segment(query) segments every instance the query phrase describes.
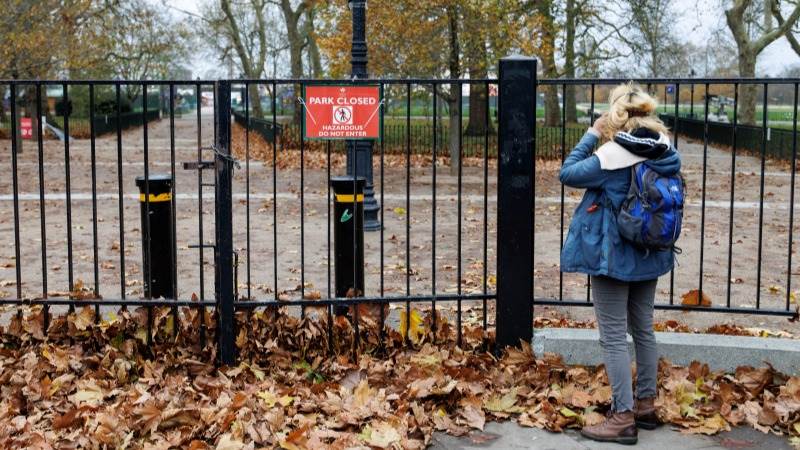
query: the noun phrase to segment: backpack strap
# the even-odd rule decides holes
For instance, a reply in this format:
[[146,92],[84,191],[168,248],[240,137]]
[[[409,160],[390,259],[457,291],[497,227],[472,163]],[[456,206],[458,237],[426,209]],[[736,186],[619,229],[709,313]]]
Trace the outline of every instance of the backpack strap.
[[[641,162],[631,166],[631,183],[628,195],[628,199],[635,197],[639,197],[644,205],[647,203],[647,191],[642,183],[641,187],[638,182],[638,176],[637,172],[640,166],[641,166],[645,163]],[[644,176],[641,181],[644,182]]]

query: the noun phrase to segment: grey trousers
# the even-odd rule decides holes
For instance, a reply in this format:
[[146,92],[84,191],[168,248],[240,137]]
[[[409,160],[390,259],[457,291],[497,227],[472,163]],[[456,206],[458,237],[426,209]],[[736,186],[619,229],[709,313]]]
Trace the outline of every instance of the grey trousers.
[[602,276],[591,276],[591,289],[607,373],[612,389],[612,409],[616,412],[632,411],[634,405],[632,385],[631,361],[626,340],[626,331],[631,333],[635,346],[637,387],[636,398],[654,397],[657,393],[657,372],[658,356],[653,326],[654,300],[657,280],[637,282],[625,282]]

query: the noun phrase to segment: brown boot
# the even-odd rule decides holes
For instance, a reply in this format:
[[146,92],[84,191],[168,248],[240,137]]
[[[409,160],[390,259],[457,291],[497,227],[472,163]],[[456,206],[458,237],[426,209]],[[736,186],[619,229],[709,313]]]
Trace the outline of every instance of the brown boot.
[[661,423],[656,413],[655,401],[655,397],[648,398],[635,400],[634,409],[635,422],[637,426],[643,429],[650,430],[657,428]]
[[585,437],[592,440],[603,442],[613,442],[621,444],[630,445],[636,444],[638,440],[638,433],[632,410],[620,413],[613,413],[609,414],[605,421],[597,425],[587,426],[581,430],[581,434]]

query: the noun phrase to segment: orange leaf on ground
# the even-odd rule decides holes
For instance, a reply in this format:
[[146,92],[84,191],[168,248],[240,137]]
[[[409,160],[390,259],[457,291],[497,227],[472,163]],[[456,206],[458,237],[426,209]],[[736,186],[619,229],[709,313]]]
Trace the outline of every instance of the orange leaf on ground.
[[695,289],[690,291],[686,293],[681,296],[682,301],[681,304],[687,306],[697,306],[710,307],[712,303],[709,297],[703,292],[701,300],[699,290]]

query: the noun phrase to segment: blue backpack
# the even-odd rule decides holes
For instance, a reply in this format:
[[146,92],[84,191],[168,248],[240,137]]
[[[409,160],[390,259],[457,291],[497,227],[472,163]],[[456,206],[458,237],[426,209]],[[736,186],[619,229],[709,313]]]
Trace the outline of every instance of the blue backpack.
[[653,170],[644,162],[633,165],[630,189],[617,215],[618,230],[621,236],[638,247],[649,250],[660,250],[673,249],[681,231],[685,192],[684,178],[679,173],[669,176],[664,176]]

